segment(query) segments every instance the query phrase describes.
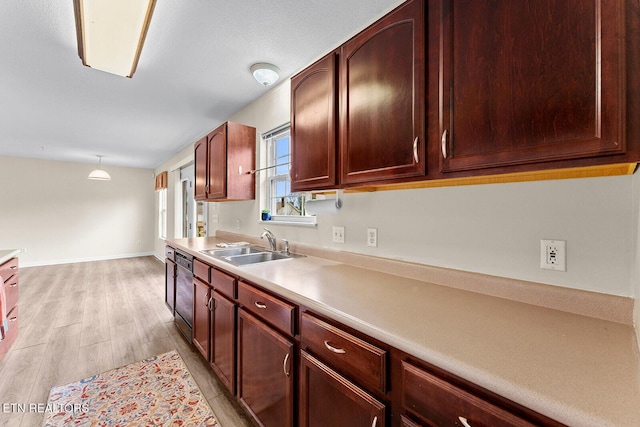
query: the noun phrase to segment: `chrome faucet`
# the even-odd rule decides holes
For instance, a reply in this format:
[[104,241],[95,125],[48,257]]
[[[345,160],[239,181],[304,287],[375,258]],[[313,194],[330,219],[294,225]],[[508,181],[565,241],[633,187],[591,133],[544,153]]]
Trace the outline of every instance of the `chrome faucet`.
[[275,236],[269,229],[265,228],[263,229],[266,230],[262,233],[261,238],[262,239],[266,237],[269,243],[270,247],[272,251],[277,251],[276,237]]

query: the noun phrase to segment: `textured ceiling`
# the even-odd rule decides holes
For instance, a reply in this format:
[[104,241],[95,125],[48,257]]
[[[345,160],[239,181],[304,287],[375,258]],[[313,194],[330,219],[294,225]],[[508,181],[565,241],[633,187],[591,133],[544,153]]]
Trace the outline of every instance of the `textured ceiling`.
[[77,50],[72,0],[25,1],[21,0],[2,0],[0,7],[0,155],[95,163],[97,154],[104,155],[103,164],[135,167],[154,168],[269,90],[259,85],[250,74],[249,67],[255,62],[272,62],[282,70],[281,79],[288,78],[402,2],[398,0],[158,0],[137,70],[131,80],[82,66]]

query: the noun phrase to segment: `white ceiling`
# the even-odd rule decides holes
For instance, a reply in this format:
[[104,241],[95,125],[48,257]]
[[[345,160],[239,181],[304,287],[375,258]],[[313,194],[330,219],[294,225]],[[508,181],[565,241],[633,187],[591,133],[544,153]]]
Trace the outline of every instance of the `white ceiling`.
[[255,62],[271,62],[282,70],[281,79],[288,78],[398,5],[403,0],[158,0],[136,73],[129,79],[84,67],[77,53],[73,0],[26,1],[22,0],[2,0],[0,4],[0,155],[94,163],[98,154],[104,155],[103,164],[133,167],[154,168],[226,120],[233,114],[268,91],[254,80],[248,68]]

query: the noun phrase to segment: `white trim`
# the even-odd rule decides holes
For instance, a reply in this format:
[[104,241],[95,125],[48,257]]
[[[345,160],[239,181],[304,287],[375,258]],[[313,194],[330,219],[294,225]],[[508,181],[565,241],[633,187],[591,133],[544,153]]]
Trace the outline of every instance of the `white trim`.
[[65,259],[61,260],[40,262],[26,263],[20,263],[20,268],[56,265],[65,264],[78,263],[100,261],[119,259],[152,256],[158,258],[154,252],[144,252],[144,253],[117,255],[95,257],[85,258]]

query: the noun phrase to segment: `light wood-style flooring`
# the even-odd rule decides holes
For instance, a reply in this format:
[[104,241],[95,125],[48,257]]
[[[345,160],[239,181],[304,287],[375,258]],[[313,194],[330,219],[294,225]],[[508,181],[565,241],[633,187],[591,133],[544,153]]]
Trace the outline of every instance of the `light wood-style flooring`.
[[20,268],[19,289],[19,336],[6,358],[0,364],[0,426],[42,426],[43,414],[16,411],[16,404],[46,403],[51,387],[69,383],[158,354],[176,349],[182,357],[217,417],[222,427],[254,426],[246,413],[218,380],[200,354],[181,337],[164,302],[164,264],[152,256],[114,260],[25,268]]

